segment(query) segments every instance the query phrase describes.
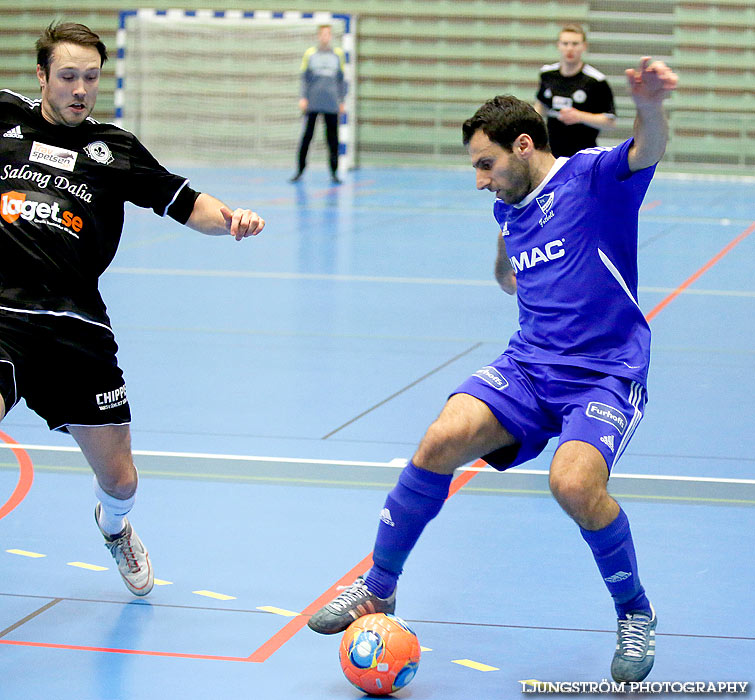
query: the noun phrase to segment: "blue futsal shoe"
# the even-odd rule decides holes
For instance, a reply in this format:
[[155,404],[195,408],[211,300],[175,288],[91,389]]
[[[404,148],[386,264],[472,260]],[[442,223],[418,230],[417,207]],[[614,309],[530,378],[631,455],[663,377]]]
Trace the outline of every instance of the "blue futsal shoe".
[[653,666],[655,657],[655,631],[657,623],[657,617],[651,604],[651,613],[643,612],[626,613],[625,619],[618,619],[617,644],[611,667],[611,672],[614,682],[639,682],[646,678]]

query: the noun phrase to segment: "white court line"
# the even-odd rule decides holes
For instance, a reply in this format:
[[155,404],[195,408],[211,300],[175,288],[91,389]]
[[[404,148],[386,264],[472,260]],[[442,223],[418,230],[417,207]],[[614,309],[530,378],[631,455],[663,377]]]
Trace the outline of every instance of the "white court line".
[[[406,463],[405,459],[392,460],[391,462],[377,462],[342,460],[332,460],[301,458],[289,458],[224,454],[176,452],[166,451],[133,450],[131,451],[136,456],[175,457],[189,459],[205,459],[235,461],[266,462],[304,464],[316,464],[342,466],[362,466],[396,468],[402,468]],[[51,446],[27,444],[16,444],[0,443],[0,448],[7,449],[17,449],[58,452],[81,452],[80,448],[73,446]]]
[[[306,280],[344,282],[384,283],[450,286],[498,287],[498,283],[492,280],[410,277],[371,276],[355,275],[302,273],[286,272],[260,272],[239,270],[163,268],[129,267],[111,267],[105,274],[141,275],[147,276],[206,277],[256,279]],[[745,290],[685,289],[681,293],[695,295],[755,297],[755,291]],[[658,287],[639,287],[639,293],[657,293],[668,294],[676,291],[676,288]]]
[[[313,464],[339,466],[362,466],[397,469],[403,468],[407,460],[403,458],[396,458],[388,462],[375,462],[363,461],[273,457],[261,456],[143,450],[133,450],[134,456],[175,457],[186,459],[195,459],[302,464]],[[661,480],[711,483],[725,483],[755,485],[755,479],[726,478],[644,474],[612,474],[610,478],[617,479]],[[80,448],[73,446],[52,446],[28,444],[12,444],[0,442],[0,449],[20,449],[36,451],[65,452],[81,452]],[[548,470],[524,469],[517,467],[509,471],[513,473],[531,475],[548,475]],[[460,471],[497,472],[490,466],[480,467],[462,467]]]

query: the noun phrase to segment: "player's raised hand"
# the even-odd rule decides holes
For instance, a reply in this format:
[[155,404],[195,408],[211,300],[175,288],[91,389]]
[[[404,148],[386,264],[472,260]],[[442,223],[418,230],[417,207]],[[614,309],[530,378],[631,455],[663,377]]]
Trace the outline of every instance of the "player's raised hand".
[[264,219],[251,210],[238,208],[232,211],[226,206],[222,206],[220,210],[225,222],[226,228],[233,237],[238,241],[246,237],[256,235],[263,230],[265,223]]
[[658,104],[668,96],[676,87],[679,78],[663,61],[652,61],[651,57],[646,56],[641,59],[639,69],[627,69],[625,72],[632,97],[636,105],[649,104]]

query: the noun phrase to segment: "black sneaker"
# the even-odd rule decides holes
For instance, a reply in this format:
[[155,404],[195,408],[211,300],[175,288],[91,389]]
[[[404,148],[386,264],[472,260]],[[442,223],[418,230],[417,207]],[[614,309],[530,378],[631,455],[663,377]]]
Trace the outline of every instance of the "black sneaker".
[[335,185],[339,185],[343,183],[342,182],[338,177],[336,174],[332,174],[331,177],[331,183]]
[[641,612],[627,613],[625,619],[618,619],[617,644],[611,667],[611,672],[614,682],[633,682],[642,681],[650,672],[653,666],[655,657],[655,631],[657,623],[657,617],[651,604],[651,613]]
[[297,173],[290,178],[289,178],[288,182],[293,183],[298,182],[301,178],[303,174],[303,171]]
[[308,626],[314,631],[323,634],[333,634],[343,631],[355,620],[364,615],[375,613],[394,613],[396,594],[396,590],[386,599],[377,597],[368,590],[363,577],[358,577],[354,583],[343,591],[339,596],[319,610],[309,619]]

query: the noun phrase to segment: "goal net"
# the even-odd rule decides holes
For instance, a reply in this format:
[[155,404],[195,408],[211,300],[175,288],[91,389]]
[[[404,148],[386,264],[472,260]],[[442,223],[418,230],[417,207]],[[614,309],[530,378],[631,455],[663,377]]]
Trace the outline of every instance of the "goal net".
[[[121,13],[118,36],[118,58],[115,102],[117,124],[136,134],[158,159],[170,164],[288,166],[294,169],[303,120],[299,107],[302,56],[307,48],[317,44],[316,29],[321,24],[332,25],[332,47],[342,47],[346,55],[345,78],[347,83],[346,114],[340,117],[339,135],[341,156],[338,169],[347,169],[354,165],[355,103],[355,19],[347,14],[251,11],[136,10]],[[315,167],[327,163],[324,126],[319,124],[307,160]]]

